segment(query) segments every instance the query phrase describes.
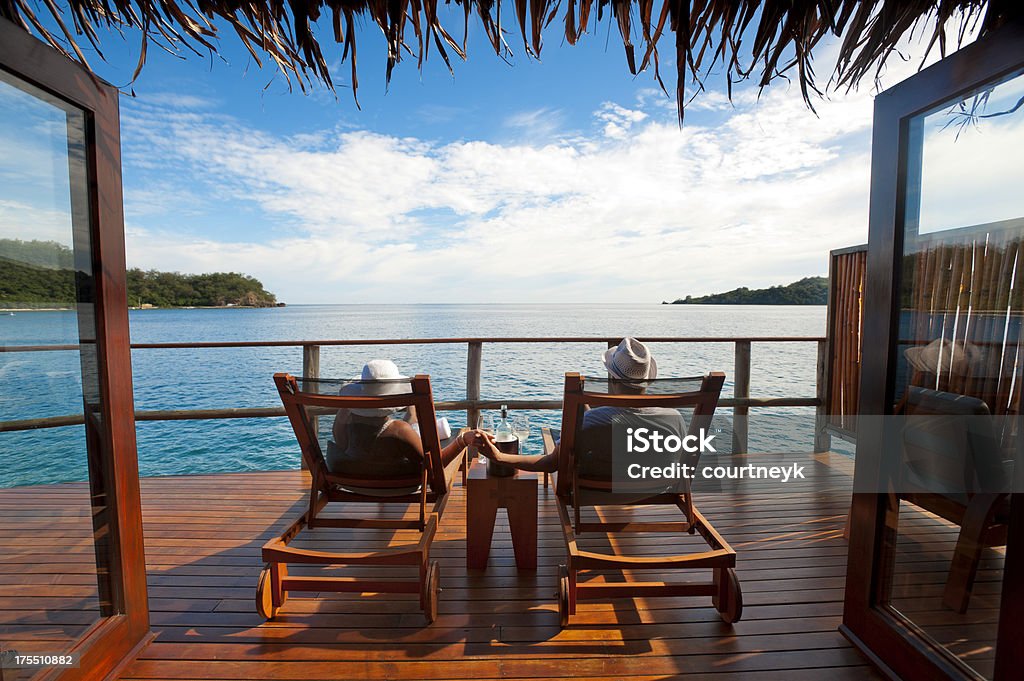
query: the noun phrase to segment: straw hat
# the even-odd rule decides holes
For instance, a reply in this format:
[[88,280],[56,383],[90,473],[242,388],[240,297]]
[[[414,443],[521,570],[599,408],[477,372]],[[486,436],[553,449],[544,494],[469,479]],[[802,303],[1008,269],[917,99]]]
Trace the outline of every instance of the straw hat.
[[[363,367],[361,375],[352,379],[357,382],[346,384],[339,393],[344,396],[364,396],[379,397],[393,395],[409,394],[409,387],[405,380],[408,376],[403,375],[393,361],[384,359],[377,359],[367,362]],[[365,417],[385,417],[405,409],[404,407],[388,407],[386,408],[363,409],[355,408],[350,410],[352,414]]]
[[625,337],[617,347],[610,348],[603,354],[603,361],[609,373],[616,379],[630,381],[641,381],[657,378],[657,365],[646,345],[632,337]]
[[940,373],[958,376],[966,376],[979,369],[983,359],[983,353],[980,347],[968,342],[950,341],[943,338],[939,338],[926,345],[911,347],[904,351],[904,355],[913,369],[927,373],[936,374]]

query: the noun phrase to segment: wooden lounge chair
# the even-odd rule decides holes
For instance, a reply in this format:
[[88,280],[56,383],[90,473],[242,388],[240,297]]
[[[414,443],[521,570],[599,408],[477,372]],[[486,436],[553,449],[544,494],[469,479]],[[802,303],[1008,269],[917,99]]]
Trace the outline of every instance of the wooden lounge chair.
[[942,600],[945,606],[961,614],[967,611],[983,548],[1006,546],[1009,517],[1009,495],[1011,471],[1002,458],[999,438],[986,403],[975,397],[911,386],[906,395],[904,414],[908,417],[903,432],[903,456],[898,485],[898,497],[959,526],[959,532]]
[[[738,622],[742,613],[741,586],[734,572],[736,553],[697,509],[688,482],[682,492],[667,492],[645,497],[613,490],[610,467],[604,475],[591,472],[592,466],[581,467],[582,452],[580,427],[584,409],[603,406],[631,408],[662,407],[693,409],[687,434],[697,434],[701,428],[707,428],[715,411],[724,379],[724,373],[716,372],[692,379],[658,379],[644,382],[649,387],[644,394],[613,394],[609,391],[610,379],[585,379],[576,373],[566,373],[558,468],[555,486],[558,510],[568,555],[567,565],[560,566],[559,609],[561,626],[567,626],[579,600],[656,596],[709,596],[725,622]],[[608,534],[638,532],[652,532],[700,534],[711,549],[700,553],[651,557],[599,553],[580,549],[576,537],[589,532]],[[683,570],[698,568],[712,569],[713,580],[705,583],[627,582],[615,583],[602,580],[589,583],[580,581],[580,573],[588,571]],[[683,520],[648,522],[582,522],[582,507],[635,506],[665,505],[682,511]],[[655,386],[688,386],[685,392],[660,392]],[[544,441],[551,447],[556,439],[547,434]],[[683,462],[696,465],[698,454]],[[569,506],[574,508],[570,519]]]
[[[265,618],[273,618],[286,600],[288,591],[380,593],[419,593],[421,606],[430,624],[436,619],[439,587],[439,564],[429,560],[429,552],[457,470],[466,470],[466,450],[443,467],[429,375],[421,375],[405,380],[399,394],[339,396],[339,386],[356,382],[297,378],[279,372],[273,378],[301,449],[302,459],[312,475],[308,509],[280,535],[265,544],[261,553],[266,565],[260,576],[257,592],[257,609]],[[423,459],[412,463],[414,470],[399,471],[397,475],[339,475],[329,471],[317,431],[317,414],[333,415],[340,409],[376,409],[415,406],[424,454]],[[306,527],[414,530],[419,532],[419,541],[410,545],[363,552],[341,553],[304,550],[288,545]],[[371,580],[349,577],[289,576],[287,564],[359,566],[413,566],[419,569],[417,580]],[[320,512],[330,502],[345,502],[345,509],[358,504],[418,506],[418,518],[408,520],[358,517],[320,517]]]

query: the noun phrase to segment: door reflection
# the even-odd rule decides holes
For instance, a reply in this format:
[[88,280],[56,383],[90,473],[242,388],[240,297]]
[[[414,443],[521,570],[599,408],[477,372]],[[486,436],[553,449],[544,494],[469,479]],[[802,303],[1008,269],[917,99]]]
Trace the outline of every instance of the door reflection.
[[[21,653],[66,653],[96,623],[116,610],[110,587],[110,535],[105,483],[111,477],[102,467],[103,429],[97,418],[100,398],[96,356],[86,119],[80,111],[0,70],[0,347],[0,461],[0,527],[5,547],[0,556],[0,648]],[[2,679],[28,677],[32,669],[3,670]]]
[[896,383],[896,414],[906,417],[886,454],[893,463],[887,520],[887,572],[882,577],[880,600],[983,677],[992,677],[1006,546],[1010,491],[1016,457],[1020,408],[1024,302],[1021,255],[1024,238],[1024,202],[1017,163],[1001,150],[1024,147],[1024,78],[1017,76],[910,120],[908,168]]

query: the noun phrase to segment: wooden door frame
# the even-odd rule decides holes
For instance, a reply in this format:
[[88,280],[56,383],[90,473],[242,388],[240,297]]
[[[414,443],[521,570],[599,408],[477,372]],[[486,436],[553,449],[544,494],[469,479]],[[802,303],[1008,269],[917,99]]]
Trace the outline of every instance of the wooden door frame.
[[[1024,26],[1010,23],[877,96],[874,106],[869,223],[869,243],[865,289],[863,347],[886,349],[863,354],[859,408],[859,415],[891,415],[895,384],[897,327],[900,315],[898,274],[902,266],[909,122],[912,118],[1024,67]],[[938,673],[952,679],[979,678],[911,623],[877,604],[880,561],[884,559],[886,495],[855,492],[853,500],[842,632],[891,677],[906,679],[934,679]],[[1024,495],[1013,494],[1000,613],[1020,613],[1024,608]],[[871,418],[859,419],[854,489],[877,490],[883,479],[882,434]],[[1019,645],[1020,626],[1013,617],[999,617],[994,681],[1015,679],[1024,665],[1024,646]]]
[[102,446],[99,454],[109,479],[104,484],[109,510],[111,565],[110,576],[114,615],[102,618],[81,637],[71,650],[80,655],[80,667],[53,671],[43,677],[63,680],[104,678],[148,638],[149,619],[134,416],[125,262],[118,91],[11,22],[0,19],[0,69],[82,110],[85,116],[86,157],[98,368]]

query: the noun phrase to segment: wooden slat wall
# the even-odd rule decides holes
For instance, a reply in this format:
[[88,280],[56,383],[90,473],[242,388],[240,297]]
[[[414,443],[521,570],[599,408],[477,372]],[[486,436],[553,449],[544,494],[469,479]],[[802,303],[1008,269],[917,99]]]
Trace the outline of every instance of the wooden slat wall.
[[966,343],[980,355],[970,362],[967,373],[954,371],[950,362],[936,364],[934,372],[917,372],[909,378],[913,384],[981,398],[994,414],[1019,414],[1020,398],[1019,363],[1023,357],[1021,325],[1024,305],[1021,277],[1021,226],[1000,224],[998,228],[985,226],[920,238],[915,252],[907,257],[903,307],[915,313],[900,351],[941,338],[961,346]]
[[[930,373],[908,371],[903,382],[976,397],[985,401],[994,415],[1020,414],[1021,364],[1024,360],[1024,267],[1020,220],[1015,220],[922,236],[915,244],[909,243],[903,274],[902,310],[914,317],[904,320],[900,353],[943,337],[947,342],[968,343],[982,354],[966,374],[954,372],[948,362]],[[831,253],[828,341],[829,345],[828,428],[850,436],[855,435],[859,393],[864,290],[866,269],[866,246]],[[903,391],[898,385],[897,400]]]
[[861,360],[861,337],[863,326],[863,297],[867,254],[866,245],[852,249],[845,249],[831,253],[830,276],[829,325],[827,332],[829,345],[827,411],[829,428],[852,438],[856,430],[856,416],[858,407]]

